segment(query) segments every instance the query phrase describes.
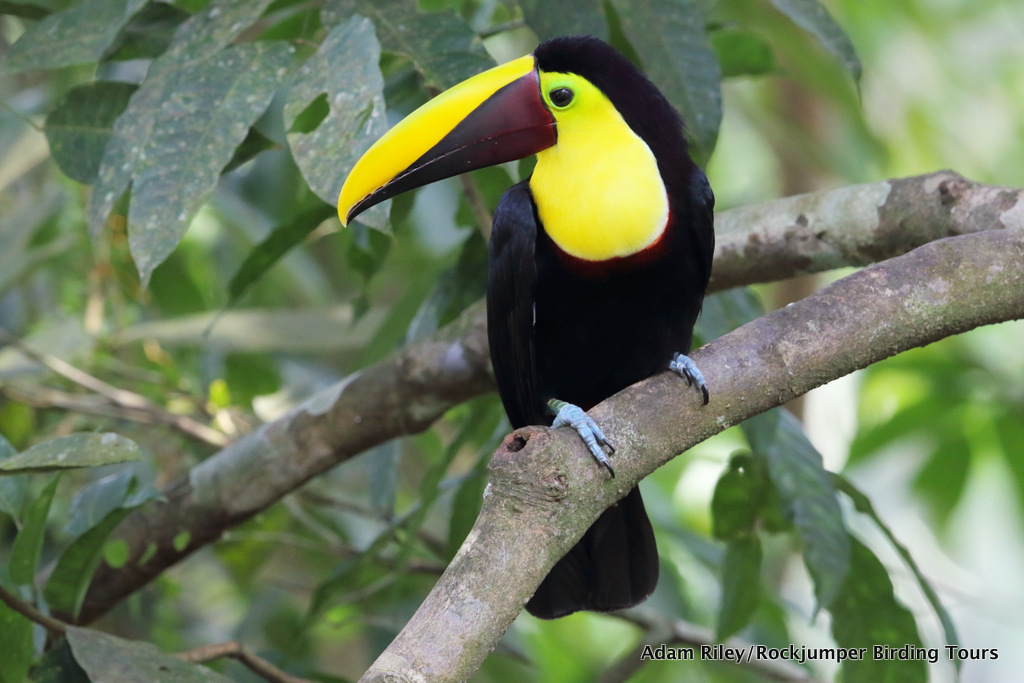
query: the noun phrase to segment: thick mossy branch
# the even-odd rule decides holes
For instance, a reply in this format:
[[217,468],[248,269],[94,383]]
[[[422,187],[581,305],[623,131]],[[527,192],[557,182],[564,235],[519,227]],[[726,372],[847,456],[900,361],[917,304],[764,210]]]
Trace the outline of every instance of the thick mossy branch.
[[[443,330],[358,373],[214,455],[165,491],[166,500],[131,512],[115,533],[129,545],[129,561],[120,569],[102,565],[93,579],[78,623],[89,623],[184,557],[328,469],[392,438],[421,431],[454,405],[492,390],[483,306],[477,304]],[[974,184],[949,171],[936,174],[821,192],[725,212],[716,217],[718,240],[712,287],[719,289],[836,267],[877,261],[943,237],[981,231],[996,231],[990,239],[1012,239],[1004,228],[1024,225],[1024,205],[1020,191]],[[678,439],[679,415],[668,410],[639,431],[610,435],[619,448],[660,450],[665,443],[679,443],[666,458],[728,425],[791,398],[823,382],[908,347],[889,337],[915,324],[934,331],[918,345],[981,324],[1020,316],[986,317],[968,325],[962,320],[985,308],[972,300],[991,292],[972,280],[967,284],[934,282],[936,290],[908,292],[920,317],[894,313],[873,330],[867,319],[835,320],[843,306],[859,303],[875,311],[898,296],[894,290],[824,290],[795,317],[790,308],[740,329],[711,347],[722,350],[710,361],[698,356],[713,392],[713,403],[697,415],[716,415],[714,423]],[[822,367],[789,366],[791,347],[804,342],[782,341],[767,349],[755,344],[783,332],[817,341],[820,329],[844,322],[846,334],[841,345],[822,351]],[[617,480],[585,510],[573,514],[593,517],[642,475],[635,459],[616,457]],[[573,481],[573,488],[604,472],[581,466],[570,475],[554,474],[519,505],[529,509],[539,490],[565,508],[559,488]],[[638,391],[657,391],[680,400],[693,400],[692,392],[678,392],[678,378],[658,377]],[[933,319],[926,295],[936,296],[952,291],[951,311]],[[755,394],[730,392],[729,387],[748,375],[766,398],[755,404]],[[573,543],[568,531],[560,544],[544,550],[546,562]],[[947,248],[957,255],[962,247],[944,246],[927,251],[935,255]],[[593,413],[604,425],[606,406]],[[572,446],[571,440],[559,434],[555,440]],[[490,491],[506,488],[495,479]]]

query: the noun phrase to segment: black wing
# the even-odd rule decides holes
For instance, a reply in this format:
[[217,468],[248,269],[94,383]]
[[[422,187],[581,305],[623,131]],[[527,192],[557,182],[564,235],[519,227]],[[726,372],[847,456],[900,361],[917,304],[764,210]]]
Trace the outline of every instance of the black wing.
[[690,183],[690,196],[692,200],[692,209],[691,228],[694,232],[698,246],[699,260],[703,270],[701,274],[705,288],[711,272],[715,242],[714,225],[714,214],[715,198],[707,178],[703,171],[695,167]]
[[517,428],[531,424],[550,424],[551,417],[545,414],[543,399],[538,394],[534,338],[534,291],[537,277],[535,255],[537,221],[528,181],[523,181],[509,189],[503,196],[495,210],[489,248],[489,271],[487,295],[488,336],[492,363],[500,396],[513,427]]
[[647,598],[657,585],[659,569],[657,548],[652,528],[646,513],[639,488],[634,488],[620,501],[603,512],[575,546],[557,562],[526,605],[526,610],[536,617],[548,619],[557,618],[581,610],[606,612],[633,606]]
[[[495,211],[490,242],[490,260],[487,302],[490,352],[500,396],[513,427],[551,423],[540,392],[535,359],[534,328],[534,295],[537,279],[535,252],[538,229],[536,213],[528,184],[524,181],[512,187],[502,198]],[[529,613],[542,618],[556,618],[582,609],[607,611],[635,605],[652,593],[657,581],[658,559],[654,538],[638,489],[634,489],[621,501],[604,512],[573,549],[557,563],[527,605]]]

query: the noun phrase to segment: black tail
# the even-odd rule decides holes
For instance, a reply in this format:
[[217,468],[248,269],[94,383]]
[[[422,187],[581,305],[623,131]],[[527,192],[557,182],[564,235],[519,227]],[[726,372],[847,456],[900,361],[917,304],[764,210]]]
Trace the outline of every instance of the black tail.
[[659,571],[657,549],[652,529],[638,487],[600,516],[576,545],[555,565],[526,605],[527,611],[538,618],[552,619],[581,610],[610,611],[636,605],[652,593],[657,583]]

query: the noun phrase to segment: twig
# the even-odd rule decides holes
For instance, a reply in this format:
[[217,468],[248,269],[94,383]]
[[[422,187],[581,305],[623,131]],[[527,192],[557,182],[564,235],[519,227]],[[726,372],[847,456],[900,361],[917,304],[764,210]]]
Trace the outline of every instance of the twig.
[[[102,413],[98,404],[87,404],[70,394],[52,390],[53,406],[129,419],[140,422],[166,424],[199,441],[221,448],[231,443],[230,437],[186,415],[178,415],[165,410],[139,394],[113,386],[73,366],[62,359],[31,349],[19,339],[0,328],[0,339],[14,347],[22,354],[76,384],[104,397],[108,402],[106,411]],[[32,395],[22,389],[22,396],[28,398]]]
[[47,629],[51,633],[57,635],[64,635],[69,627],[64,622],[43,613],[33,605],[23,600],[0,584],[0,599],[9,607],[16,612]]
[[[311,683],[306,679],[295,677],[279,669],[268,661],[258,656],[237,640],[204,646],[175,654],[176,658],[189,663],[204,663],[224,657],[230,657],[236,659],[251,670],[272,683]],[[64,636],[68,629],[68,624],[41,612],[33,605],[23,600],[0,584],[0,600],[13,610],[33,622],[42,626],[53,635]]]
[[237,641],[227,641],[227,642],[203,646],[174,654],[176,658],[189,663],[206,663],[220,658],[229,657],[237,660],[259,676],[272,683],[312,683],[307,679],[293,676],[281,670],[265,659],[257,655],[243,644]]

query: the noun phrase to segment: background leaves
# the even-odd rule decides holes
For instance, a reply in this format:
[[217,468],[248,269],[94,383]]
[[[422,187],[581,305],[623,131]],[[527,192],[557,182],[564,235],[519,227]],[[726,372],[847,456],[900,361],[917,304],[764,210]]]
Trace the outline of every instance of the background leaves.
[[177,246],[195,213],[212,193],[221,170],[231,159],[253,122],[262,114],[286,72],[293,48],[284,44],[258,43],[227,48],[207,60],[155,62],[147,79],[115,126],[114,143],[107,148],[92,196],[101,200],[93,205],[93,229],[97,234],[103,227],[105,209],[131,185],[132,205],[128,217],[135,230],[129,232],[129,245],[144,284],[154,270]]
[[146,4],[146,0],[98,0],[72,7],[65,11],[51,14],[29,28],[4,56],[3,66],[5,70],[14,71],[29,69],[51,69],[64,66],[82,64],[99,60],[121,30],[139,10]]
[[[447,323],[478,298],[486,283],[486,217],[504,188],[529,173],[530,162],[485,171],[399,198],[342,232],[332,205],[350,165],[387,125],[445,87],[561,33],[590,33],[607,39],[642,66],[682,112],[722,208],[811,189],[952,167],[980,181],[1023,186],[1024,132],[1012,114],[1023,106],[1020,36],[1006,34],[1014,19],[998,2],[885,4],[840,0],[565,2],[458,0],[207,1],[3,2],[0,67],[0,326],[116,389],[101,394],[7,347],[0,351],[0,586],[42,609],[75,613],[94,567],[127,559],[110,531],[136,505],[158,505],[215,447],[176,427],[184,418],[235,440],[321,388]],[[986,621],[985,604],[1017,606],[1018,567],[994,551],[1021,546],[1011,527],[1021,516],[1024,363],[1016,330],[1005,343],[983,333],[908,354],[864,372],[849,429],[840,424],[853,399],[820,415],[816,396],[801,417],[813,441],[792,416],[766,415],[668,464],[644,484],[663,559],[663,584],[647,606],[727,635],[781,647],[804,640],[808,629],[839,644],[953,642],[985,647],[1020,635]],[[322,680],[358,676],[393,636],[469,531],[485,489],[487,456],[509,428],[493,395],[452,410],[427,434],[386,444],[311,484],[157,580],[109,618],[110,628],[142,635],[165,653],[232,637],[251,642],[294,674]],[[635,664],[634,680],[679,680],[680,669],[629,660],[632,645],[660,634],[610,616],[578,615],[549,625],[522,618],[481,671],[479,680],[590,679]],[[39,628],[0,603],[0,678],[138,680],[165,664],[185,681],[221,675],[161,657],[153,647],[76,628],[65,646],[42,652]],[[767,288],[719,293],[706,301],[697,336],[707,341],[785,301],[785,291]],[[873,663],[843,666],[842,680],[947,676],[951,664]],[[703,663],[684,673],[706,680],[747,680],[747,671]],[[1019,670],[1006,647],[999,662],[965,662],[993,678]],[[978,573],[984,592],[935,557],[967,548],[955,562]],[[247,677],[234,663],[217,665],[231,679]],[[985,476],[1006,486],[979,496]],[[965,514],[999,505],[972,525]],[[985,556],[1004,574],[972,564]]]
[[[332,30],[325,38],[316,54],[308,59],[294,76],[284,108],[285,125],[289,131],[288,142],[297,163],[311,189],[325,202],[335,204],[341,189],[341,180],[370,145],[386,131],[383,79],[377,66],[380,56],[380,47],[375,37],[373,25],[367,18],[353,17]],[[295,130],[300,116],[323,96],[329,111],[311,131]],[[382,229],[386,226],[387,211],[379,210],[361,218],[363,223]],[[326,154],[326,150],[338,150],[338,154]],[[353,65],[345,69],[337,67],[342,64]]]
[[704,21],[696,3],[689,0],[675,0],[671,3],[613,0],[613,5],[623,34],[635,51],[651,79],[657,84],[682,115],[696,143],[699,158],[707,159],[713,150],[721,119],[720,68],[706,36]]

